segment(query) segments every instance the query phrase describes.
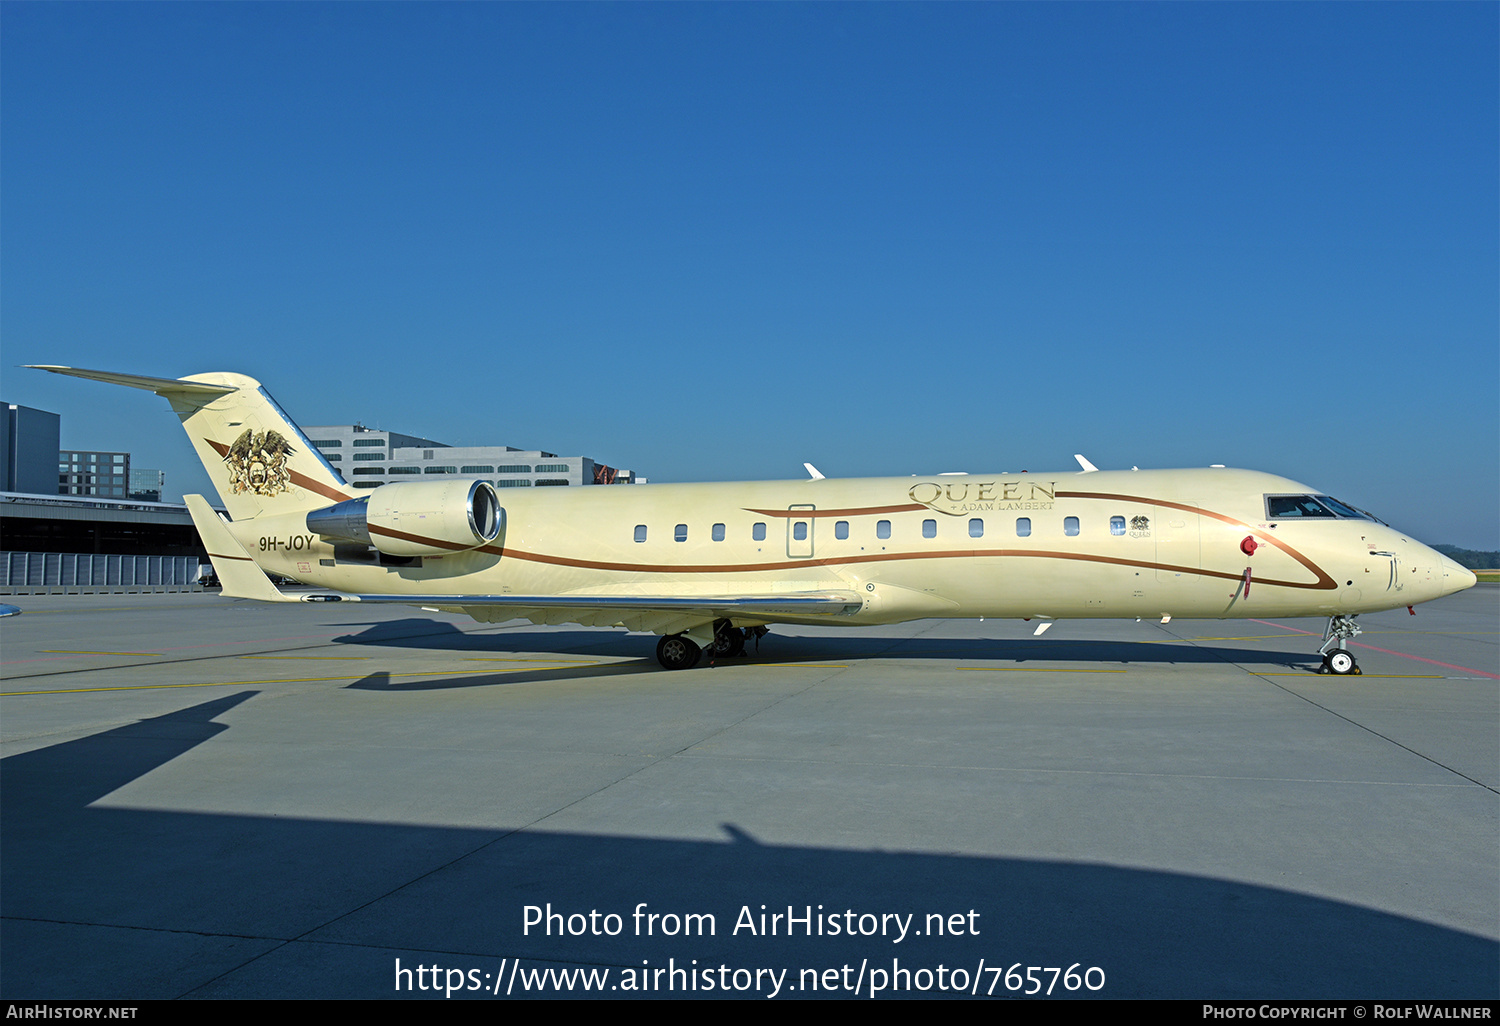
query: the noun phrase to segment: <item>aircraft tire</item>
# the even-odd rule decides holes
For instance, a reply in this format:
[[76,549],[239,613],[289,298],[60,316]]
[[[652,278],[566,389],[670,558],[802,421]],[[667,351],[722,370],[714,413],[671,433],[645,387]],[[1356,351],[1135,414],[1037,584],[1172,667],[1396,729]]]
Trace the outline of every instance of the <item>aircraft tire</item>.
[[718,630],[711,653],[712,657],[716,659],[736,657],[743,654],[745,645],[745,632],[741,629],[726,625]]
[[1345,650],[1340,649],[1327,654],[1324,661],[1328,671],[1335,675],[1359,674],[1361,672],[1354,657]]
[[680,635],[671,635],[660,638],[657,647],[657,657],[660,664],[668,670],[690,669],[699,662],[702,654],[701,648],[691,640]]

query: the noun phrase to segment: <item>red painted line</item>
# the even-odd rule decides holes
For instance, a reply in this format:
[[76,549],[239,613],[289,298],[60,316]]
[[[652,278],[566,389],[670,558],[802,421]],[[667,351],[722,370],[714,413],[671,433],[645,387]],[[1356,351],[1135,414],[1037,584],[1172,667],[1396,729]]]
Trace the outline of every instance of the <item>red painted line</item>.
[[1500,679],[1500,674],[1469,668],[1386,649],[1364,643],[1349,642],[1355,646],[1384,653],[1391,654],[1443,667],[1480,675],[1492,679]]
[[[1474,674],[1493,679],[1500,679],[1500,674],[1475,669],[1382,648],[1365,643],[1348,642],[1353,646],[1398,656],[1430,664]],[[1311,632],[1257,619],[1253,622],[1301,634],[1313,636],[1319,636],[1317,632]]]

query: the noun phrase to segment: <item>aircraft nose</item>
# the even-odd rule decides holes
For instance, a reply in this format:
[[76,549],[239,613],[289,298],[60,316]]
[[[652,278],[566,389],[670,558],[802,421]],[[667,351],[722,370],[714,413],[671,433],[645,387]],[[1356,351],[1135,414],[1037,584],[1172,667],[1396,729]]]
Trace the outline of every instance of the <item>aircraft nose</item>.
[[1440,555],[1439,571],[1441,576],[1441,589],[1440,594],[1444,596],[1468,589],[1477,583],[1477,577],[1473,572],[1457,563],[1449,557]]

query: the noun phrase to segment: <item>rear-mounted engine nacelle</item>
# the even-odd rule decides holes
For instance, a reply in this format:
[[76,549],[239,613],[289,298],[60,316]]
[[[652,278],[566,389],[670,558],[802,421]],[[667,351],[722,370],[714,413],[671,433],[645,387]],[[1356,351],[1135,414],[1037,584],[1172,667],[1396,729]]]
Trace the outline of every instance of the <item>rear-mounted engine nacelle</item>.
[[494,542],[501,532],[504,514],[494,487],[487,482],[470,480],[441,481],[385,484],[371,491],[369,495],[310,512],[306,517],[306,528],[329,542],[371,545],[384,554],[398,556],[430,556],[470,550]]

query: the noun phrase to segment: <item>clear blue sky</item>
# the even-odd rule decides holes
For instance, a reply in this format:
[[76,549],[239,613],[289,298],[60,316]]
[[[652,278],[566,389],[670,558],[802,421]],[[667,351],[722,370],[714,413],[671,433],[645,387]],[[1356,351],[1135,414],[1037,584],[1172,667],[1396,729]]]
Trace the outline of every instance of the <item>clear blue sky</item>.
[[666,481],[799,477],[805,459],[832,476],[1070,468],[1076,450],[1103,468],[1229,464],[1280,472],[1372,510],[1427,541],[1500,548],[1500,88],[1497,4],[3,4],[0,17],[0,389],[5,399],[62,413],[64,446],[132,450],[137,465],[166,469],[170,493],[207,487],[166,405],[152,396],[15,369],[22,363],[59,363],[168,376],[228,369],[255,375],[302,424],[362,422],[464,444],[500,443],[591,457]]

